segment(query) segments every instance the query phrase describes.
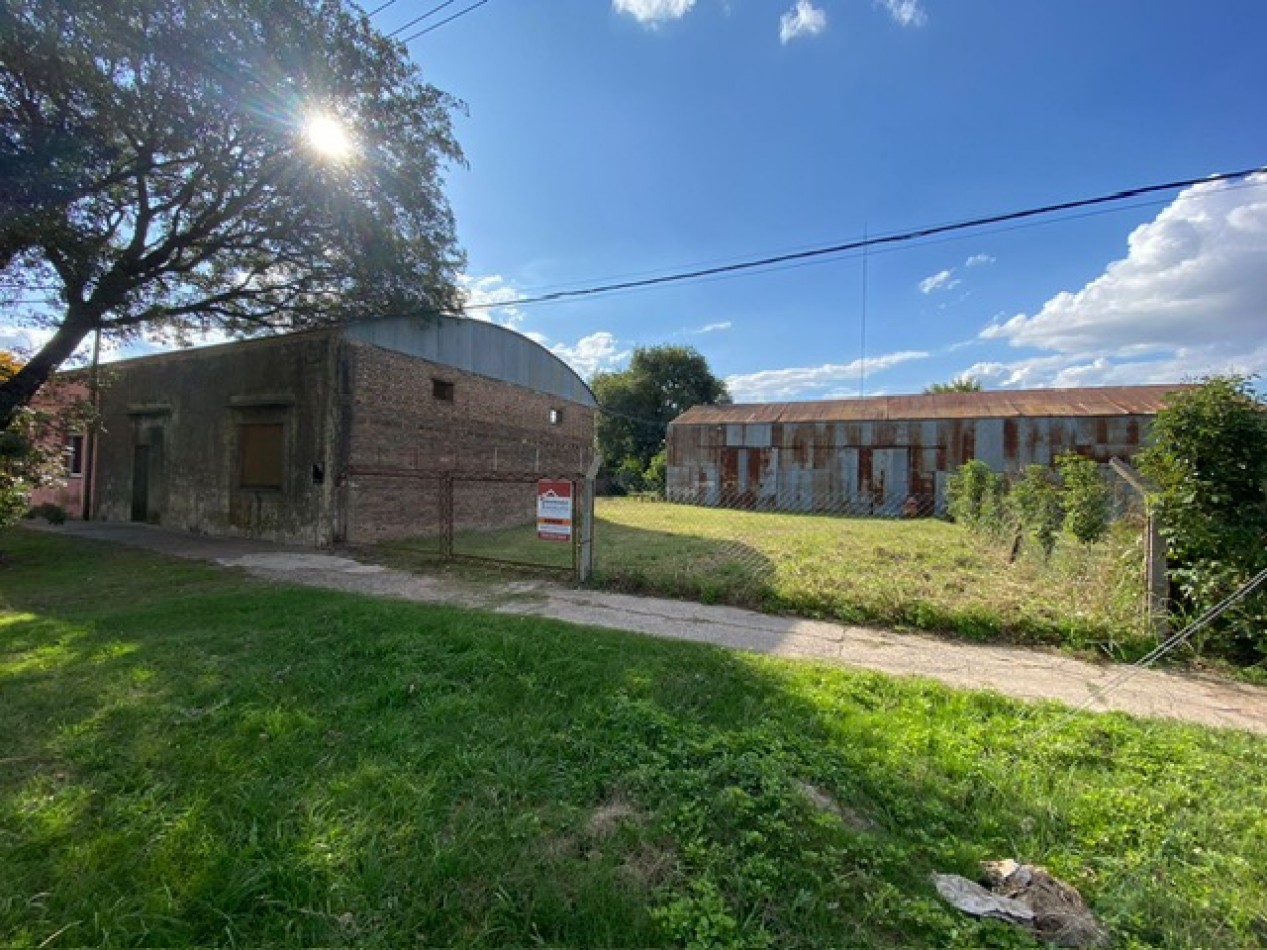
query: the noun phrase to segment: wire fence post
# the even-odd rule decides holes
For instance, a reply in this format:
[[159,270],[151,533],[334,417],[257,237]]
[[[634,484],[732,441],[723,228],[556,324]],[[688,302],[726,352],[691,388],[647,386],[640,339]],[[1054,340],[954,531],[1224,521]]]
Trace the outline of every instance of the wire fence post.
[[1168,611],[1168,569],[1165,544],[1160,532],[1159,520],[1148,501],[1149,495],[1156,490],[1137,470],[1122,460],[1114,458],[1108,464],[1125,482],[1138,492],[1145,505],[1145,526],[1144,530],[1146,607],[1148,623],[1158,640],[1165,640],[1169,634]]
[[583,584],[589,581],[593,574],[594,554],[595,502],[597,475],[602,462],[601,454],[595,453],[587,470],[581,488],[579,503],[580,515],[577,573],[578,581]]

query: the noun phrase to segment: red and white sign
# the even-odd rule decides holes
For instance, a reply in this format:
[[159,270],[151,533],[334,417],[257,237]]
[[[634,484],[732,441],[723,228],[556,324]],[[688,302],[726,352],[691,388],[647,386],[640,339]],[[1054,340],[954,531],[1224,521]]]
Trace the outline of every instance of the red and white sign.
[[539,539],[551,541],[572,541],[573,505],[573,485],[571,481],[543,479],[538,481],[537,500],[537,530]]

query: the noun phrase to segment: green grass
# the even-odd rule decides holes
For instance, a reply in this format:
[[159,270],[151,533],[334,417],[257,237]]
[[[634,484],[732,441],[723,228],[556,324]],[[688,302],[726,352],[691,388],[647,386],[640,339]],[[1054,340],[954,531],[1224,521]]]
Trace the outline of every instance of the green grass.
[[[959,915],[936,899],[931,871],[973,873],[978,860],[1009,856],[1040,862],[1081,889],[1122,946],[1257,946],[1267,939],[1267,741],[1241,734],[1022,706],[995,696],[562,624],[253,582],[234,572],[81,541],[14,531],[0,540],[11,561],[0,573],[0,945],[420,945],[1033,946],[1022,933]],[[841,805],[841,816],[813,807],[799,786],[809,782]]]
[[[598,500],[595,542],[595,584],[611,589],[747,607],[774,612],[951,633],[975,639],[1054,645],[1121,659],[1134,659],[1156,644],[1144,628],[1141,544],[1139,534],[1124,526],[1108,541],[1088,546],[1064,537],[1049,562],[1029,552],[1010,564],[1008,549],[949,523],[936,520],[873,519],[735,511],[603,497]],[[532,527],[457,535],[456,552],[566,569],[570,564],[570,548],[538,540]],[[405,541],[382,545],[372,555],[404,568],[420,566],[419,551],[434,551],[435,543]]]

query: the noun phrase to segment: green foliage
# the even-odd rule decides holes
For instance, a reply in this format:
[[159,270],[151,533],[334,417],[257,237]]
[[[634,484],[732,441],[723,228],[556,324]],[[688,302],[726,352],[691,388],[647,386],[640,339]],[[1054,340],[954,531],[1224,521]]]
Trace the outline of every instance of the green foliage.
[[[704,357],[691,347],[665,345],[635,349],[629,367],[621,371],[596,374],[590,385],[604,410],[599,417],[597,431],[599,449],[610,472],[637,471],[640,480],[655,455],[663,450],[668,424],[692,406],[730,402],[725,383],[712,374]],[[636,463],[625,468],[626,460]]]
[[1122,947],[1260,946],[1267,905],[1261,870],[1267,863],[1267,741],[1248,733],[1084,713],[822,664],[794,662],[523,616],[483,613],[251,580],[238,573],[127,549],[15,530],[15,562],[4,571],[0,680],[5,742],[0,780],[0,944],[7,946],[526,946],[1039,947],[1020,931],[957,913],[936,896],[932,872],[976,873],[978,861],[1013,855],[1038,862],[1077,887]]
[[1008,496],[1008,505],[1014,514],[1016,522],[1024,533],[1037,544],[1045,557],[1050,557],[1064,520],[1064,512],[1059,484],[1053,471],[1047,466],[1036,464],[1027,466],[1021,478],[1013,484]]
[[947,383],[932,383],[922,391],[927,394],[980,392],[983,388],[979,380],[970,376],[960,376]]
[[1063,489],[1062,502],[1065,512],[1064,529],[1083,543],[1092,543],[1101,539],[1107,532],[1112,512],[1112,494],[1098,464],[1093,460],[1072,452],[1058,457],[1056,463]]
[[1003,474],[994,472],[985,462],[974,459],[965,463],[949,477],[947,484],[947,511],[954,521],[976,531],[993,535],[1009,534],[1012,529],[1010,512],[1006,503],[1007,481]]
[[664,497],[667,483],[667,450],[662,450],[652,457],[644,474],[644,490],[655,492],[659,497]]
[[[454,282],[462,260],[440,178],[444,164],[462,161],[449,124],[456,101],[423,82],[403,45],[387,40],[363,14],[328,0],[109,0],[10,0],[0,12],[0,272],[9,287],[37,286],[65,306],[60,312],[41,311],[33,318],[56,331],[24,372],[0,387],[0,427],[93,329],[120,340],[155,333],[177,340],[212,329],[243,336],[397,313],[416,313],[461,306]],[[346,125],[355,153],[342,159],[320,153],[307,138],[308,123],[317,114]]]
[[[1208,377],[1197,387],[1173,393],[1153,423],[1153,445],[1139,456],[1139,468],[1160,486],[1152,500],[1167,546],[1173,599],[1182,614],[1193,615],[1210,608],[1267,565],[1267,406],[1252,386],[1252,379],[1240,376]],[[1254,662],[1267,656],[1267,596],[1259,593],[1228,613],[1207,645],[1240,662]]]
[[65,523],[67,519],[67,512],[58,504],[46,502],[32,507],[26,513],[26,517],[30,519],[41,518],[53,525],[60,525]]
[[[27,515],[29,494],[34,490],[59,484],[66,474],[66,441],[68,433],[85,430],[94,424],[90,405],[67,394],[62,384],[55,382],[45,387],[46,404],[39,407],[22,407],[14,412],[7,427],[0,429],[0,527],[10,526]],[[0,351],[0,383],[11,378],[21,367],[20,361],[8,351]]]

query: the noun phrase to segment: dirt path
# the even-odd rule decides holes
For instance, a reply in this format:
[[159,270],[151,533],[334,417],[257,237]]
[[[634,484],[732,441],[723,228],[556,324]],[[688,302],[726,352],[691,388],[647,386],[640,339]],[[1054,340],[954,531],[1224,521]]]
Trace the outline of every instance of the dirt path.
[[793,658],[825,660],[895,675],[928,677],[955,687],[992,690],[1023,699],[1051,699],[1097,711],[1113,710],[1267,733],[1267,689],[1183,674],[1093,664],[1039,650],[952,642],[921,635],[766,615],[742,609],[570,588],[540,580],[488,583],[410,574],[323,553],[260,542],[191,536],[146,526],[74,522],[52,531],[143,547],[176,556],[216,562],[267,579],[371,595],[478,608],[502,614],[528,615]]

